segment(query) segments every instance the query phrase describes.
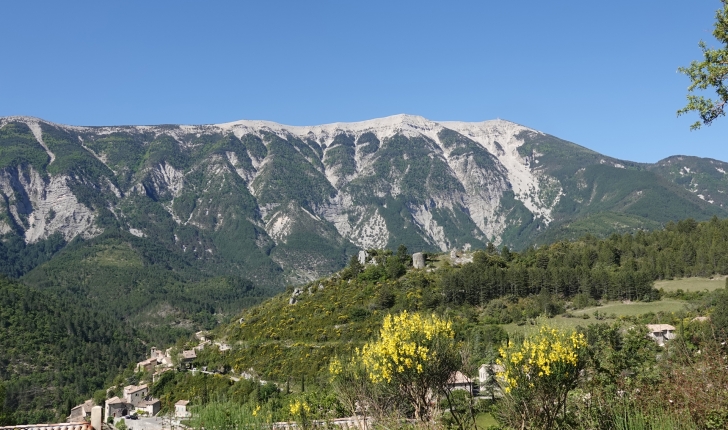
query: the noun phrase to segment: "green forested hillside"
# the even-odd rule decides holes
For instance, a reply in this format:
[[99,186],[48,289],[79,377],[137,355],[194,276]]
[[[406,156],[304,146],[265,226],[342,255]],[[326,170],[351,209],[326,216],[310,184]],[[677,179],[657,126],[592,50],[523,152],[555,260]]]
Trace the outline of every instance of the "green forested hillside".
[[[710,180],[700,181],[712,190],[711,195],[723,195],[728,190],[726,178],[719,170],[724,163],[695,157],[673,157],[654,164],[637,163],[611,158],[553,136],[538,133],[524,132],[520,136],[525,142],[517,150],[522,156],[538,158],[538,170],[557,180],[561,190],[553,211],[553,220],[548,226],[538,225],[537,229],[525,228],[511,239],[511,243],[518,243],[517,249],[532,243],[545,244],[564,239],[574,240],[586,234],[604,237],[612,233],[634,232],[659,228],[669,222],[689,218],[706,220],[715,215],[721,217],[725,216],[725,208],[721,199],[701,198],[696,187],[683,177],[698,165]],[[544,182],[544,188],[553,188],[555,183]],[[676,171],[686,166],[682,176]],[[538,224],[538,218],[530,222]]]
[[679,185],[689,190],[703,199],[724,208],[728,207],[728,177],[726,173],[728,169],[728,163],[718,160],[681,155],[669,157],[649,166],[649,170],[653,171]]
[[179,337],[200,329],[214,327],[218,322],[245,307],[258,302],[272,293],[265,289],[255,288],[251,281],[239,276],[221,274],[216,275],[204,272],[183,256],[168,252],[166,248],[124,232],[109,232],[91,240],[73,242],[50,261],[34,269],[22,278],[22,283],[62,297],[70,298],[84,304],[90,309],[101,312],[120,324],[128,324],[141,330],[144,339],[161,346],[173,342]]
[[728,222],[714,217],[711,221],[700,223],[690,219],[668,224],[665,229],[649,232],[639,231],[635,234],[611,235],[607,240],[589,236],[574,242],[562,241],[536,248],[530,248],[521,253],[512,253],[506,247],[498,254],[476,254],[473,263],[443,275],[441,283],[446,300],[455,303],[467,303],[477,306],[485,306],[493,299],[510,295],[522,297],[538,294],[542,291],[567,297],[582,293],[594,299],[623,300],[653,300],[656,296],[652,287],[654,280],[688,276],[705,276],[728,273]]
[[438,266],[437,270],[409,270],[402,276],[409,258],[402,249],[397,253],[378,251],[373,253],[381,264],[362,267],[354,260],[339,274],[302,286],[292,305],[293,288],[242,313],[238,320],[218,330],[217,336],[224,338],[233,345],[233,350],[222,354],[209,350],[200,355],[199,364],[222,365],[241,371],[252,368],[264,377],[282,381],[288,378],[316,378],[332,356],[352,351],[374,335],[384,315],[404,310],[434,312],[452,318],[460,338],[473,344],[473,360],[487,360],[489,339],[505,337],[504,324],[522,324],[540,315],[551,316],[563,313],[566,308],[610,300],[647,301],[659,300],[660,294],[653,286],[655,280],[676,277],[722,275],[728,274],[728,220],[713,219],[701,224],[690,219],[669,224],[662,230],[610,236],[607,240],[590,236],[574,241],[564,241],[516,252],[505,247],[499,250],[492,245],[473,254],[473,262],[452,266],[447,256],[432,257],[431,268]]
[[79,298],[68,295],[61,297],[20,284],[3,277],[0,281],[0,393],[4,392],[4,402],[0,402],[0,418],[5,415],[5,424],[54,421],[63,420],[73,406],[90,397],[94,391],[104,387],[116,373],[142,358],[146,349],[132,328],[90,308]]

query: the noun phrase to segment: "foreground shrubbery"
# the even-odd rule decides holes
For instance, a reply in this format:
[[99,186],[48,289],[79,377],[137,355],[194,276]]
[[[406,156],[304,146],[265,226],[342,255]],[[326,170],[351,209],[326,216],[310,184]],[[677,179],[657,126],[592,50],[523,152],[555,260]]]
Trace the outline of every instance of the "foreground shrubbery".
[[[403,312],[386,317],[377,336],[357,351],[346,352],[330,362],[324,378],[309,380],[304,391],[303,381],[262,386],[252,381],[232,382],[219,376],[180,374],[164,377],[156,384],[154,392],[191,396],[206,389],[206,396],[199,396],[193,426],[209,428],[262,428],[273,422],[296,422],[304,428],[320,426],[338,417],[355,417],[361,423],[373,418],[379,428],[473,428],[476,413],[488,410],[498,418],[502,428],[562,429],[719,429],[728,426],[728,384],[726,350],[715,322],[686,319],[671,322],[678,327],[678,336],[663,348],[647,337],[641,318],[594,324],[572,331],[544,327],[520,338],[500,339],[498,333],[483,332],[483,337],[501,345],[494,355],[504,365],[495,381],[503,388],[503,395],[487,401],[473,399],[464,392],[446,388],[447,377],[457,369],[471,373],[468,342],[459,341],[452,322],[432,314]],[[717,321],[725,309],[712,308]],[[713,294],[724,298],[725,292],[719,291]]]
[[500,349],[501,358],[497,362],[504,368],[498,373],[505,395],[500,404],[499,413],[500,420],[514,427],[539,427],[550,428],[566,418],[568,393],[578,385],[581,371],[585,364],[587,342],[583,333],[568,333],[543,326],[539,332],[523,341],[520,345],[510,343]]

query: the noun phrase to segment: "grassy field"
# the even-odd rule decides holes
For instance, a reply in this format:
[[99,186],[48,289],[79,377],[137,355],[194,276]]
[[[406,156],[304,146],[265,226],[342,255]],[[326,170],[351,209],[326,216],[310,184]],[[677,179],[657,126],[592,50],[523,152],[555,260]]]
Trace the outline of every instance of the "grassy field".
[[716,277],[712,279],[695,277],[691,278],[684,278],[672,280],[658,281],[655,282],[655,289],[662,289],[667,292],[673,292],[681,289],[686,292],[691,291],[702,291],[706,290],[710,291],[725,287],[726,285],[725,276],[721,277]]
[[[615,302],[609,302],[601,306],[587,308],[571,312],[575,317],[571,318],[567,318],[560,315],[552,318],[539,318],[535,320],[534,324],[527,324],[521,325],[511,324],[503,325],[503,328],[509,333],[527,333],[532,330],[535,331],[542,325],[546,325],[564,330],[569,330],[574,329],[579,326],[585,327],[596,322],[607,322],[614,321],[613,316],[617,318],[621,316],[633,316],[645,314],[650,312],[654,313],[661,312],[675,312],[683,309],[687,302],[681,300],[671,299],[663,299],[663,300],[652,302],[631,302],[627,303],[619,301]],[[595,319],[594,314],[595,311],[606,315],[607,318],[600,320]],[[586,314],[591,317],[584,320],[581,316]]]
[[493,416],[489,413],[481,413],[476,416],[476,424],[479,429],[486,429],[491,426],[498,426],[498,423]]
[[666,312],[675,312],[683,309],[687,302],[681,300],[669,299],[664,299],[659,301],[649,302],[609,302],[601,306],[582,309],[571,312],[575,315],[580,315],[587,314],[591,315],[596,311],[609,315],[614,314],[618,317],[621,316],[635,316],[651,312],[656,313],[661,311]]
[[520,333],[528,334],[529,333],[538,331],[539,327],[546,325],[547,326],[565,330],[570,330],[574,329],[578,326],[582,326],[584,327],[595,320],[592,318],[587,320],[580,318],[565,318],[561,316],[557,316],[553,318],[546,318],[540,317],[535,320],[533,324],[529,323],[521,325],[514,324],[514,323],[502,325],[502,326],[509,334]]

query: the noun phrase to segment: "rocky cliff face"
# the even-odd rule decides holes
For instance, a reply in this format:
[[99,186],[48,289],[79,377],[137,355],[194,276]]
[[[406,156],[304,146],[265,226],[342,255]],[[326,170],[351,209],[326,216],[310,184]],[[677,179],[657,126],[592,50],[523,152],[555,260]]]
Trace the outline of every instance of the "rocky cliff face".
[[0,193],[6,202],[9,218],[0,224],[0,231],[5,233],[22,232],[25,243],[33,243],[46,238],[59,231],[66,240],[70,240],[79,235],[85,238],[94,237],[102,231],[95,224],[95,212],[79,202],[68,185],[69,178],[65,174],[44,179],[32,166],[16,166],[15,168],[4,169],[0,174]]
[[[292,144],[313,169],[308,175],[318,178],[326,192],[313,201],[306,201],[311,212],[334,226],[339,235],[358,247],[364,248],[391,246],[398,236],[407,236],[411,232],[396,232],[408,228],[421,244],[435,249],[445,250],[455,246],[481,245],[485,241],[501,242],[501,234],[508,226],[507,209],[501,202],[502,193],[509,191],[534,214],[548,222],[554,201],[546,202],[541,195],[541,177],[531,169],[529,160],[518,153],[517,149],[524,142],[517,137],[524,131],[535,131],[504,121],[488,121],[476,124],[460,123],[438,123],[419,117],[399,115],[394,117],[348,124],[333,124],[311,127],[292,127],[257,121],[241,121],[218,126],[240,138],[253,135],[265,140],[268,132],[279,138],[297,142]],[[271,214],[279,221],[272,224],[276,238],[293,230],[284,228],[291,216],[287,214],[290,206]],[[251,176],[255,185],[260,171],[255,171]],[[261,198],[261,190],[253,190],[256,197]]]
[[[532,129],[502,120],[475,123],[430,121],[422,117],[399,115],[364,122],[297,127],[262,121],[247,121],[199,126],[70,127],[25,117],[0,117],[0,193],[5,204],[0,211],[0,236],[19,236],[30,245],[58,232],[66,239],[94,237],[109,229],[120,229],[154,241],[191,260],[230,272],[241,271],[253,279],[271,283],[307,281],[338,268],[358,249],[395,247],[402,242],[414,251],[482,247],[488,242],[518,247],[526,245],[548,231],[564,231],[597,215],[617,212],[621,217],[607,229],[638,228],[686,216],[701,218],[725,214],[721,199],[702,200],[679,182],[680,176],[669,169],[615,160]],[[722,164],[711,171],[711,193],[721,195],[727,188]],[[650,210],[666,199],[672,202],[659,216],[650,216]],[[630,182],[617,180],[629,170]]]

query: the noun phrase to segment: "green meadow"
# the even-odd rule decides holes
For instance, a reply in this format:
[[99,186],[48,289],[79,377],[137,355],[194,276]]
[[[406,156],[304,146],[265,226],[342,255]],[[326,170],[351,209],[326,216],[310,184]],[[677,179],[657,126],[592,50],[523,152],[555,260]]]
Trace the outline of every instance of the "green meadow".
[[666,292],[674,292],[680,289],[687,292],[702,291],[712,291],[726,286],[726,276],[717,276],[719,277],[711,278],[693,277],[668,280],[656,281],[654,286],[657,290],[662,289]]
[[[573,330],[580,326],[584,327],[597,322],[609,322],[617,320],[621,317],[637,316],[649,313],[656,314],[660,312],[670,313],[685,310],[688,302],[675,299],[663,299],[655,302],[624,302],[620,301],[608,302],[602,305],[571,311],[572,317],[567,317],[560,315],[550,318],[540,317],[524,324],[507,324],[502,326],[509,333],[527,333],[531,330],[535,330],[544,325],[565,330]],[[595,312],[600,313],[600,320],[595,317]],[[589,318],[583,316],[588,314]]]

